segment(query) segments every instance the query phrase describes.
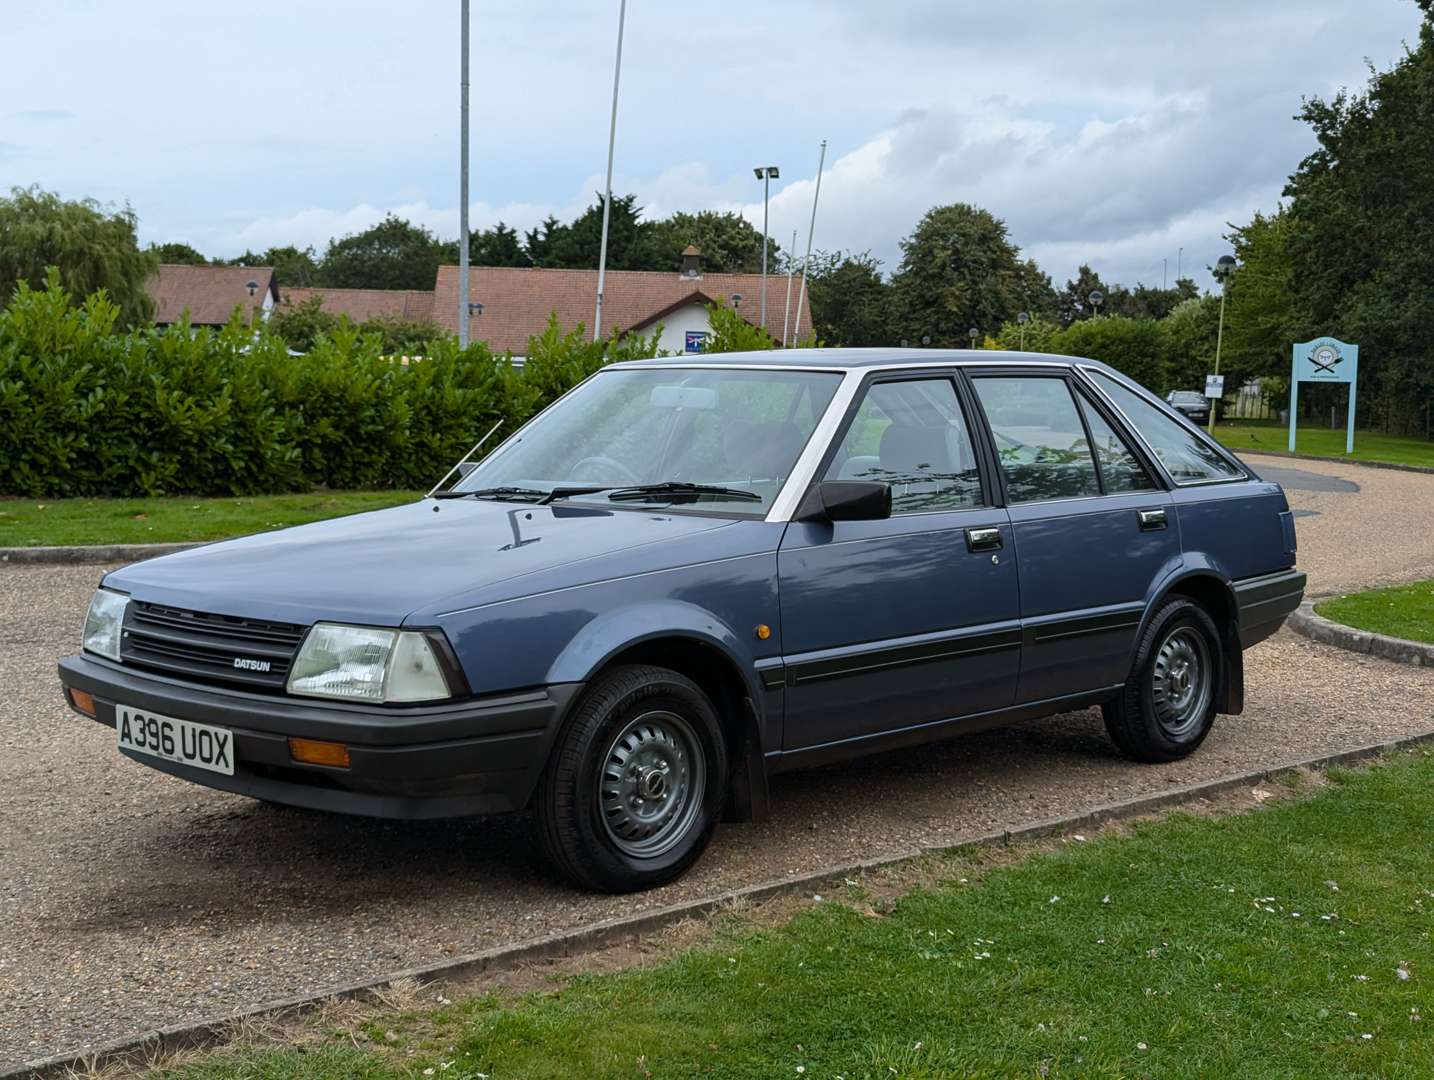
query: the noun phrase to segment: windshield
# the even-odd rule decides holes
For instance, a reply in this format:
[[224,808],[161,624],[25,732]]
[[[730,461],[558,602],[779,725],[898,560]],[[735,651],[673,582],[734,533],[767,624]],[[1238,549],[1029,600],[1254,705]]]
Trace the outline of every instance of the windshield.
[[[574,500],[620,505],[676,503],[697,509],[759,515],[765,513],[788,476],[840,382],[840,374],[819,371],[688,369],[609,369],[593,377],[537,417],[525,430],[471,472],[453,490],[522,500],[556,492]],[[656,490],[638,491],[645,485],[666,485]],[[692,490],[693,485],[727,490]]]

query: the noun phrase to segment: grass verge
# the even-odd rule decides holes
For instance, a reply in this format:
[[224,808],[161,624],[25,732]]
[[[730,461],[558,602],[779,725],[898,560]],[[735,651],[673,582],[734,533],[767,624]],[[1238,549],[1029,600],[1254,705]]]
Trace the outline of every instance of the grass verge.
[[1316,612],[1325,618],[1359,629],[1407,640],[1434,643],[1434,579],[1401,586],[1366,591],[1322,601],[1315,606]]
[[1426,824],[1434,812],[1434,755],[1414,750],[1368,770],[1331,772],[1320,792],[1279,793],[1258,812],[1217,818],[1180,814],[1000,865],[1000,851],[936,860],[926,887],[879,908],[855,883],[774,927],[719,931],[700,946],[644,970],[580,976],[558,991],[472,997],[329,1029],[300,1045],[264,1043],[196,1060],[169,1075],[187,1080],[237,1080],[250,1077],[446,1077],[450,1078],[737,1077],[865,1078],[1146,1076],[1391,1077],[1423,1075],[1434,1054],[1434,907]]
[[0,547],[56,546],[204,541],[221,539],[409,502],[422,496],[420,491],[381,491],[377,492],[322,492],[229,498],[60,499],[56,500],[0,499]]
[[[1302,426],[1297,432],[1296,453],[1404,465],[1434,467],[1434,441],[1415,437],[1394,436],[1371,431],[1356,431],[1354,454],[1345,455],[1346,431]],[[1288,448],[1288,429],[1284,425],[1260,423],[1233,424],[1217,423],[1214,436],[1224,445],[1234,450],[1286,452]]]

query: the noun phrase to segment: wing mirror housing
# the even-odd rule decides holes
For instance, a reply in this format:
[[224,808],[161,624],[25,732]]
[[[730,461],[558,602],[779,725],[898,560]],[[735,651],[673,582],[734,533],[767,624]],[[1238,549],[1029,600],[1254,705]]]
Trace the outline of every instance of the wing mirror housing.
[[882,520],[891,517],[892,503],[892,489],[889,483],[870,481],[824,481],[812,488],[804,502],[798,515],[798,520],[831,522],[844,521]]

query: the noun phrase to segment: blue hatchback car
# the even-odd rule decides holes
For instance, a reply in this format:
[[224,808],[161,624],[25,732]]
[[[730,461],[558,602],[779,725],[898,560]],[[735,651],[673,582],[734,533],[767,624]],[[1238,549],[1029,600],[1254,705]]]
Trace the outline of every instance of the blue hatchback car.
[[1292,517],[1284,496],[1152,394],[1098,362],[1044,355],[890,350],[811,350],[615,363],[584,381],[439,492],[415,504],[223,542],[130,566],[105,576],[86,618],[82,653],[59,664],[69,705],[115,730],[120,752],[175,776],[271,802],[387,818],[428,818],[531,809],[540,845],[565,876],[594,890],[635,890],[673,880],[698,858],[720,822],[766,815],[771,773],[1098,704],[1115,745],[1137,761],[1172,761],[1198,748],[1218,714],[1243,710],[1242,650],[1273,633],[1303,597]]

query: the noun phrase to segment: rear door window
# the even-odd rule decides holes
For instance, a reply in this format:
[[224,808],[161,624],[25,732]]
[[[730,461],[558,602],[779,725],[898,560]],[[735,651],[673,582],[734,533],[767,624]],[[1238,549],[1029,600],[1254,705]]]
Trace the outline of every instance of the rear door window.
[[1114,494],[1152,490],[1156,485],[1133,451],[1083,395],[1077,394],[1080,410],[1089,430],[1105,494]]
[[1009,501],[1015,503],[1101,495],[1096,463],[1075,401],[1065,378],[1048,376],[982,377],[972,380],[993,433],[999,463],[1005,477]]
[[1151,401],[1098,370],[1087,372],[1142,437],[1175,481],[1184,484],[1243,477],[1244,472],[1221,454],[1218,450]]

